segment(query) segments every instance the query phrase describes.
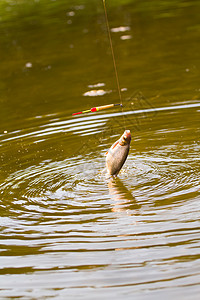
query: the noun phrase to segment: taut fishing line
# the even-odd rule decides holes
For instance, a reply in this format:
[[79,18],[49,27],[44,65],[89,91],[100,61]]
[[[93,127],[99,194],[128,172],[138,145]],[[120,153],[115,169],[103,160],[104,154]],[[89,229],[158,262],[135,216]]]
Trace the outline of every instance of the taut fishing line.
[[116,63],[113,47],[109,24],[107,12],[105,0],[102,0],[104,9],[106,25],[110,44],[111,52],[113,61],[114,69],[116,80],[120,103],[116,104],[112,104],[100,106],[95,107],[79,112],[74,113],[71,115],[77,115],[90,112],[94,112],[110,108],[117,106],[121,106],[122,113],[124,122],[124,130],[125,128],[125,119],[123,109],[122,97],[121,92],[119,81],[118,73]]
[[[118,74],[116,62],[114,52],[112,41],[110,30],[110,28],[108,18],[106,6],[105,0],[102,0],[104,9],[106,24],[108,35],[109,40],[110,44],[111,51],[113,62],[115,74],[117,85],[118,92],[119,96],[119,100],[120,100],[122,112],[123,113],[123,107],[121,91],[120,87]],[[124,113],[123,116],[124,124],[125,126],[125,120]]]

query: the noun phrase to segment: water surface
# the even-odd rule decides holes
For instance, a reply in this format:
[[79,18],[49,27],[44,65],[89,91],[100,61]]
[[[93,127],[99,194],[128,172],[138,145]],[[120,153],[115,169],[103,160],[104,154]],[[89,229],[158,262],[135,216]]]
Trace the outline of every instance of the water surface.
[[[199,13],[200,5],[198,1],[110,1],[107,5],[124,106],[123,112],[119,108],[72,117],[71,113],[99,105],[119,102],[102,5],[101,1],[2,1],[0,21],[0,55],[2,59],[0,66],[0,159],[1,163],[0,180],[0,222],[1,226],[0,289],[0,299],[18,298],[23,299],[108,299],[113,295],[117,299],[198,299],[200,278],[199,202],[200,198],[200,121],[200,87],[199,80],[200,70]],[[123,132],[124,128],[132,130],[131,150],[124,168],[116,180],[107,180],[103,173],[106,151]]]

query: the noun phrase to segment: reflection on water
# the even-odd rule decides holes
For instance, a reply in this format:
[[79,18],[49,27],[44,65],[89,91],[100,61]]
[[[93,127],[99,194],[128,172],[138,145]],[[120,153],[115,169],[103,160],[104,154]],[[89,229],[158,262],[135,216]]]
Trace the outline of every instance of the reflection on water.
[[136,200],[133,196],[131,192],[123,183],[119,178],[115,178],[117,179],[110,179],[108,183],[109,193],[109,194],[114,201],[113,204],[113,210],[114,212],[118,212],[127,211],[125,212],[129,215],[136,213],[137,211],[140,207],[141,206],[137,204]]
[[[0,198],[1,250],[0,266],[1,282],[0,299],[43,299],[106,299],[114,295],[118,299],[161,299],[198,299],[200,275],[199,266],[200,252],[199,232],[200,162],[199,116],[200,112],[199,77],[200,64],[199,55],[199,1],[193,1],[142,1],[110,1],[107,5],[123,98],[124,112],[118,109],[72,117],[72,113],[100,105],[118,102],[113,70],[101,1],[23,1],[12,1],[1,1],[0,36],[2,63],[0,67],[0,120]],[[105,166],[105,154],[112,144],[123,132],[124,125],[130,129],[133,137],[129,156],[118,178],[108,180],[102,172]],[[96,97],[84,96],[84,92],[91,92]]]

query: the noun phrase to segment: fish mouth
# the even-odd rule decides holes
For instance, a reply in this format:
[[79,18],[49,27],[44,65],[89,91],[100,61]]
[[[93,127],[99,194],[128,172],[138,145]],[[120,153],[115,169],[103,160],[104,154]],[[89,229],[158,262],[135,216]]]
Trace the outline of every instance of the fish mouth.
[[130,130],[125,130],[124,135],[123,133],[123,138],[128,141],[132,140],[131,139],[131,135]]
[[130,144],[131,139],[131,135],[130,130],[125,130],[121,138],[121,142],[123,145],[128,144]]

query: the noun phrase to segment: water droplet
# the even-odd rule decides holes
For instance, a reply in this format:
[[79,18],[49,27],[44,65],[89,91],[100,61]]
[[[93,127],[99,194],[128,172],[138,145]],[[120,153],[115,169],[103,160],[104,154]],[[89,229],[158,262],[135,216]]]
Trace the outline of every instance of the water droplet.
[[96,83],[98,84],[88,85],[89,88],[93,88],[105,86],[105,83]]
[[82,95],[87,96],[102,96],[106,94],[106,93],[110,93],[108,91],[102,90],[93,90],[86,92]]
[[130,29],[130,27],[128,26],[119,26],[121,27],[113,28],[112,27],[111,32],[117,33],[118,32],[123,32],[131,30]]
[[74,16],[75,14],[75,12],[73,11],[69,11],[71,12],[67,12],[66,15],[69,16]]
[[31,62],[27,62],[25,66],[27,68],[32,68],[32,63]]
[[124,35],[119,38],[122,40],[127,40],[132,38],[132,36],[130,35]]

